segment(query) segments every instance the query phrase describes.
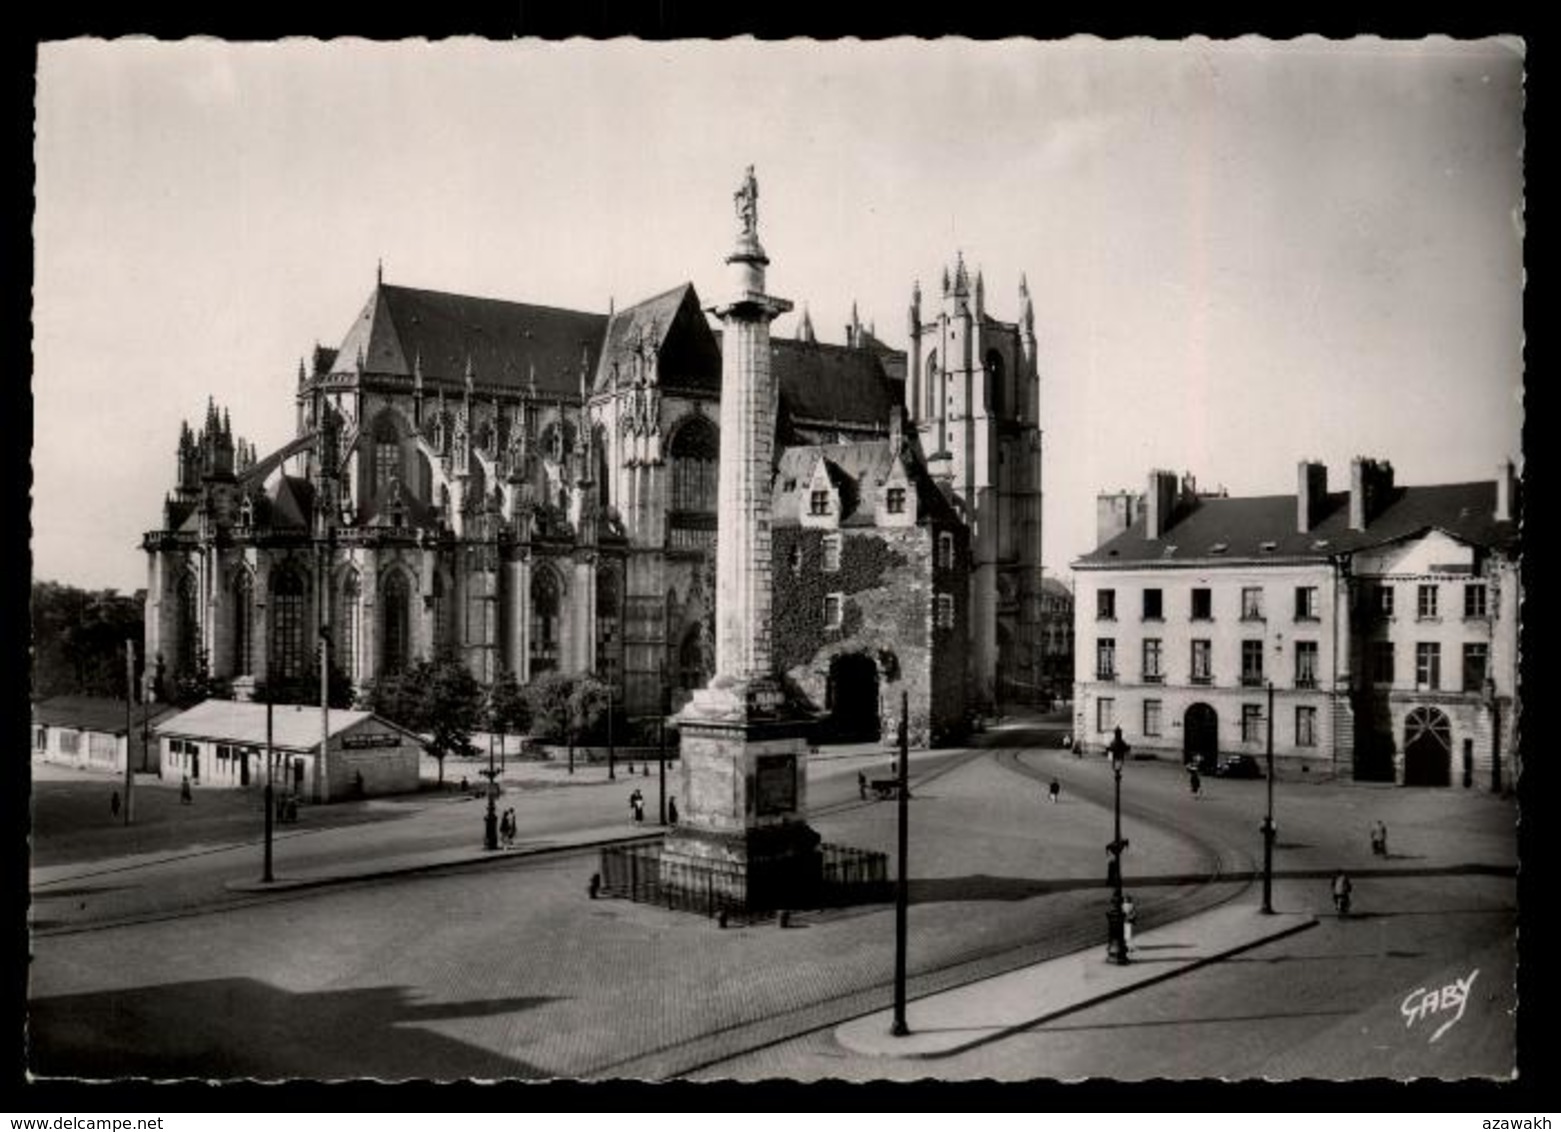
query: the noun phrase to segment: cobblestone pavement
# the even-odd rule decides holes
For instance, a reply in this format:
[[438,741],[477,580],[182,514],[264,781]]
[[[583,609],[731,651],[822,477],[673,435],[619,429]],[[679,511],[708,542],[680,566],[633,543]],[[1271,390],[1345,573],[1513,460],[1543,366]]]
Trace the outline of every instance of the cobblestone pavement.
[[[722,931],[700,917],[583,896],[594,857],[505,862],[482,870],[354,885],[207,915],[36,939],[32,984],[35,1069],[45,1073],[292,1077],[663,1077],[707,1070],[719,1077],[723,1060],[885,1006],[892,973],[892,911],[883,905],[801,916],[785,931],[771,921]],[[1045,774],[1066,775],[1061,803],[1045,803],[1039,781],[990,756],[978,756],[918,788],[911,804],[912,892],[910,959],[915,993],[1087,945],[1102,933],[1109,773],[1103,765],[1056,752],[1023,756]],[[1142,915],[1163,914],[1237,894],[1247,885],[1253,858],[1230,845],[1247,827],[1256,783],[1222,784],[1192,812],[1175,809],[1181,784],[1171,769],[1133,765],[1123,805]],[[1444,792],[1384,791],[1365,823],[1382,814],[1397,840],[1392,868],[1445,868],[1499,847],[1511,814],[1496,800]],[[1282,867],[1324,868],[1357,787],[1325,784],[1295,790],[1281,813]],[[887,851],[894,845],[894,805],[851,804],[814,822],[828,840]],[[1236,881],[1218,886],[1187,885],[1213,855]],[[1171,828],[1157,831],[1130,815],[1158,811]],[[1318,883],[1302,876],[1286,884],[1315,898]],[[1356,892],[1366,902],[1378,881],[1363,877]],[[845,793],[856,773],[844,759]]]

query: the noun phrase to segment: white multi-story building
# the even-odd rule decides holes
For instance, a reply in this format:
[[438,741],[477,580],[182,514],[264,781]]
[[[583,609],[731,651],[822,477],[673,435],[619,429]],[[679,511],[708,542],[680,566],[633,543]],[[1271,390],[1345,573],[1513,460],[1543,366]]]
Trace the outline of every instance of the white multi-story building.
[[1498,789],[1508,781],[1517,694],[1518,558],[1517,485],[1510,463],[1501,466],[1496,481],[1396,488],[1390,463],[1356,459],[1348,492],[1328,493],[1326,467],[1303,461],[1296,495],[1247,498],[1206,497],[1169,472],[1152,471],[1144,499],[1100,512],[1121,516],[1121,525],[1103,527],[1100,546],[1077,562],[1076,731],[1086,749],[1101,749],[1118,725],[1135,749],[1207,761],[1229,753],[1263,754],[1268,750],[1271,697],[1273,750],[1277,758],[1405,784],[1476,784]]

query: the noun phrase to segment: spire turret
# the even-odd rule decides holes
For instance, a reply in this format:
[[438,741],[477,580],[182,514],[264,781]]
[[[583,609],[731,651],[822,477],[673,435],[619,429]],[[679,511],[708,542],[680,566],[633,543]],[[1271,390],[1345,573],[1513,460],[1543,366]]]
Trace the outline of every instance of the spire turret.
[[981,271],[978,267],[974,284],[974,312],[977,319],[983,318],[985,313],[984,294],[984,279]]
[[807,306],[804,302],[802,312],[795,336],[797,340],[812,343],[816,342],[816,337]]

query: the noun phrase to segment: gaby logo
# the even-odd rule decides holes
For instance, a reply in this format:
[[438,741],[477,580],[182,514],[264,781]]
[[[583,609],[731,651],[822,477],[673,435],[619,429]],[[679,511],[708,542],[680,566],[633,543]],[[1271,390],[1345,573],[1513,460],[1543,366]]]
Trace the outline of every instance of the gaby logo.
[[1470,990],[1479,972],[1476,968],[1468,976],[1438,988],[1429,989],[1422,987],[1410,992],[1401,1003],[1401,1012],[1406,1020],[1406,1028],[1411,1028],[1417,1023],[1425,1019],[1434,1019],[1452,1010],[1457,1010],[1453,1016],[1442,1021],[1432,1034],[1428,1042],[1433,1043],[1462,1018],[1467,1004]]

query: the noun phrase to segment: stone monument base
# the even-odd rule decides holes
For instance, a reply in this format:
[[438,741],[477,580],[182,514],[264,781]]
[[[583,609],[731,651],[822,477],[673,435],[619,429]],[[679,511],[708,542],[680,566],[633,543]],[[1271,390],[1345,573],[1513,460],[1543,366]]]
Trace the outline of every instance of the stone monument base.
[[663,888],[709,891],[722,905],[747,911],[760,911],[809,905],[816,897],[821,883],[820,837],[806,822],[806,758],[813,719],[791,709],[776,683],[769,681],[721,681],[697,692],[679,718],[682,798],[680,824],[667,834],[661,853],[660,877]]

